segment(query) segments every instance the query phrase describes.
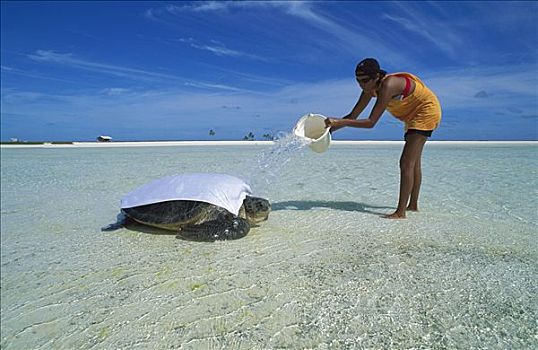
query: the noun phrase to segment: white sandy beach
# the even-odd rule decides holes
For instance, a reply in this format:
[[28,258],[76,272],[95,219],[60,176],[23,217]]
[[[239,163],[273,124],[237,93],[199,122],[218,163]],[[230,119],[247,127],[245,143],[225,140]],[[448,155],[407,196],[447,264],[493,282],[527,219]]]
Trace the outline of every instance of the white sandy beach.
[[[42,144],[4,144],[0,145],[1,148],[84,148],[99,147],[103,148],[114,147],[146,147],[181,146],[262,146],[273,145],[276,141],[135,141],[125,142],[120,141],[116,142],[74,142],[71,144],[54,144],[46,142]],[[538,145],[538,141],[428,141],[428,144],[441,145]],[[341,140],[331,141],[331,145],[395,145],[404,144],[404,141],[381,141],[365,140],[361,141]]]

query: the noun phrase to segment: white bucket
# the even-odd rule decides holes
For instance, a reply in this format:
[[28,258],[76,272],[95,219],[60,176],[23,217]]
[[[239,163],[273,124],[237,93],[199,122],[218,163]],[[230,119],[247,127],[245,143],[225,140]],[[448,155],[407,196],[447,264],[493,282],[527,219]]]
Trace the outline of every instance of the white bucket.
[[317,153],[321,153],[327,150],[331,141],[331,133],[329,132],[330,128],[326,127],[325,123],[326,117],[322,115],[309,113],[300,118],[293,130],[295,135],[304,139],[308,142],[310,148]]

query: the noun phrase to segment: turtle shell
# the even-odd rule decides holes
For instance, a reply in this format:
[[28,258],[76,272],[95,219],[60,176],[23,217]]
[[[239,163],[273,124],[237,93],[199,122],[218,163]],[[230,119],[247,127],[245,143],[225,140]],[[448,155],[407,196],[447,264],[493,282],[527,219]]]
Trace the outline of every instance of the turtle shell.
[[224,209],[212,204],[196,201],[176,200],[157,203],[122,209],[123,213],[134,220],[142,224],[170,230],[179,230],[181,227],[189,225],[197,225],[208,221],[215,220]]

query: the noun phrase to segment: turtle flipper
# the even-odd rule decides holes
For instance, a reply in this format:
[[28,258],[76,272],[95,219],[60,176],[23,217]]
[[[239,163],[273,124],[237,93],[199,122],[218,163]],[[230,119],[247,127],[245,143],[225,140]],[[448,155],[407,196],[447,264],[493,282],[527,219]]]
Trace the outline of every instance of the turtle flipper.
[[129,224],[133,223],[134,221],[123,213],[121,213],[117,215],[117,222],[113,223],[101,228],[101,231],[114,231],[124,227]]
[[182,238],[204,241],[227,240],[238,239],[247,235],[250,229],[250,226],[247,220],[233,215],[225,215],[227,216],[220,215],[217,219],[194,225],[189,225],[182,228],[179,234]]

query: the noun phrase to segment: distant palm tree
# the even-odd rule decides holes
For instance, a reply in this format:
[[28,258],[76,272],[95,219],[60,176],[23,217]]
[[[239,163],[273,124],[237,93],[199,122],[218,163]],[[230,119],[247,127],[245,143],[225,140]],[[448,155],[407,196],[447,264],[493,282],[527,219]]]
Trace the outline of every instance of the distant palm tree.
[[272,141],[274,140],[274,136],[268,133],[264,134],[263,133],[262,137],[267,140]]
[[249,132],[248,135],[244,136],[243,140],[249,141],[253,141],[255,139],[255,135],[251,132]]

